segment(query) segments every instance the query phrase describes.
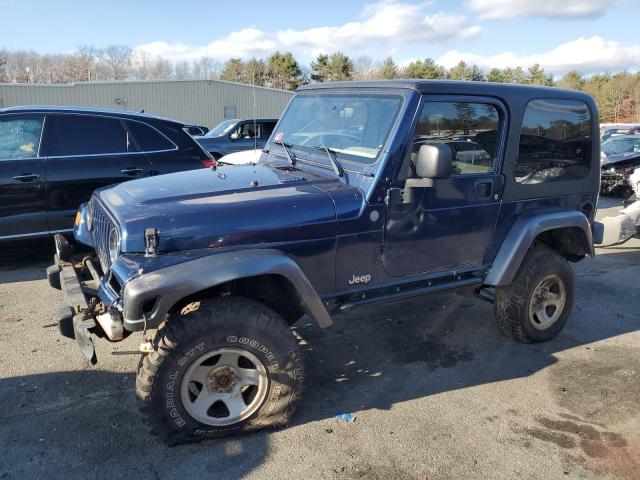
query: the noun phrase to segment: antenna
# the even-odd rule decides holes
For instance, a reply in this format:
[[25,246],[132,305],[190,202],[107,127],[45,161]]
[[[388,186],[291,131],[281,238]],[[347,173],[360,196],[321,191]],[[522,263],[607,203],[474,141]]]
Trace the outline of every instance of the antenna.
[[[254,68],[252,78],[252,85],[253,107],[253,113],[254,135],[254,153],[257,148],[257,136],[258,130],[257,132],[256,110],[257,110],[256,105],[255,81],[256,72]],[[261,134],[262,136],[262,131]]]

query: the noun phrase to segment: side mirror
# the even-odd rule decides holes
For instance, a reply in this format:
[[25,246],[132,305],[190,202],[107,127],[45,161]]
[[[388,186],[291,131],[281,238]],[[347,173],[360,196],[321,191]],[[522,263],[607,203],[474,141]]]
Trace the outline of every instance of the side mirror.
[[434,145],[422,145],[418,152],[416,162],[416,173],[419,178],[408,178],[405,184],[406,188],[429,187],[433,186],[433,179],[447,178],[451,175],[452,165],[452,152],[451,147],[445,144],[438,144]]
[[451,147],[446,144],[439,144],[435,145],[422,145],[419,150],[416,163],[416,172],[419,178],[446,178],[451,175],[452,161],[452,154]]
[[230,137],[231,140],[237,140],[239,138],[239,134],[236,132],[235,132],[231,134]]

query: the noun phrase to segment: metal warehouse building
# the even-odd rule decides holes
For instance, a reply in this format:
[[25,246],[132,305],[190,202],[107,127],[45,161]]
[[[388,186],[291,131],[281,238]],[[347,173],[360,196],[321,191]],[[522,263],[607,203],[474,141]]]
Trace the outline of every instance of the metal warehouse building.
[[57,105],[91,107],[140,111],[178,120],[186,123],[206,126],[210,128],[226,118],[279,118],[293,93],[288,91],[215,80],[153,80],[151,81],[128,81],[82,82],[70,84],[0,84],[0,108],[22,105]]

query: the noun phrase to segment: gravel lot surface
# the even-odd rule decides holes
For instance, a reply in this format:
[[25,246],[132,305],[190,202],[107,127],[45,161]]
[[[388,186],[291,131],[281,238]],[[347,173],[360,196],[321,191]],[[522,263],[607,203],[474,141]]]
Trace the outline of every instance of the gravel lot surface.
[[[306,392],[292,426],[283,430],[169,448],[148,435],[140,422],[133,389],[139,334],[117,344],[97,342],[99,364],[94,368],[85,363],[74,342],[59,336],[54,315],[63,302],[61,293],[48,287],[43,271],[50,262],[49,243],[3,248],[0,268],[0,479],[60,478],[71,479],[104,478],[168,479],[172,478],[335,479],[640,479],[640,240],[635,239],[622,246],[598,250],[598,257],[576,264],[577,298],[572,316],[559,338],[545,344],[522,345],[502,337],[497,331],[491,306],[474,298],[446,295],[363,309],[335,317],[336,326],[325,333],[303,319],[296,328],[306,342]],[[339,422],[333,415],[349,411],[357,417],[354,423]],[[616,203],[605,198],[601,205],[611,206]]]

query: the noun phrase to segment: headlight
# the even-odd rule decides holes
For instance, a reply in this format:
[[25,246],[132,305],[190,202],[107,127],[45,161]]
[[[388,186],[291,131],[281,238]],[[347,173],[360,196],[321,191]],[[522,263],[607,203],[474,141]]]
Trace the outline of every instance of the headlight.
[[121,240],[119,232],[116,228],[112,228],[109,235],[109,254],[111,263],[114,263],[117,259],[120,253],[121,244]]

